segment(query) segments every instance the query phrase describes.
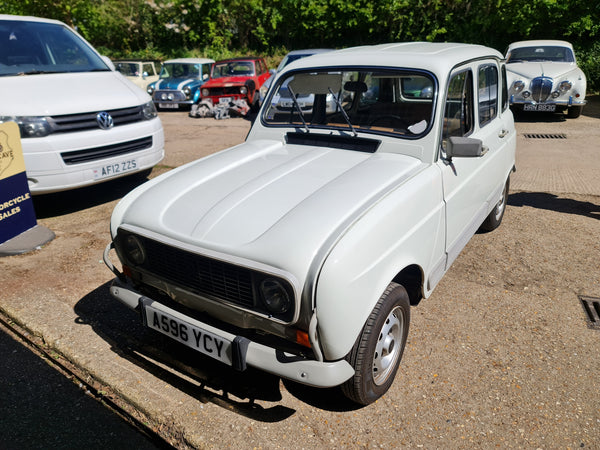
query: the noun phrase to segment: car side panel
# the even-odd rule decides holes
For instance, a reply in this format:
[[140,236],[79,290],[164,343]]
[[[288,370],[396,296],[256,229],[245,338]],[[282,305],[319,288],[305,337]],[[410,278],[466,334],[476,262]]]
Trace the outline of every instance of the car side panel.
[[321,270],[316,289],[316,310],[318,322],[318,331],[325,358],[331,360],[343,358],[351,349],[365,322],[382,293],[395,276],[406,266],[416,264],[421,267],[426,278],[439,260],[444,258],[444,207],[440,170],[434,165],[430,165],[380,201],[354,224],[339,241],[326,260]]

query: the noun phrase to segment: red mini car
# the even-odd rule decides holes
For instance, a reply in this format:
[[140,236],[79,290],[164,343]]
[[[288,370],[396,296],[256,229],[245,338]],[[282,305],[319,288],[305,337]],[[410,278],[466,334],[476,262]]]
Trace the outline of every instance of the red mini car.
[[218,118],[221,112],[227,114],[232,109],[243,115],[250,110],[258,109],[260,96],[259,90],[266,80],[271,76],[263,58],[255,57],[242,57],[218,61],[213,66],[210,80],[202,86],[201,98],[197,105],[193,105],[190,115],[197,117],[214,116]]

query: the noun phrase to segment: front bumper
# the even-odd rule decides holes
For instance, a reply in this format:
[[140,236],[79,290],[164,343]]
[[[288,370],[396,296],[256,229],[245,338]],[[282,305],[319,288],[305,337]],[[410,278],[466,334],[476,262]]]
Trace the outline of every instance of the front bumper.
[[[119,276],[111,282],[110,291],[111,295],[129,308],[139,312],[145,325],[155,329],[172,338],[194,349],[207,356],[212,357],[232,366],[235,370],[245,370],[246,366],[250,366],[296,382],[315,387],[333,387],[341,384],[353,376],[354,370],[346,360],[328,362],[315,360],[288,353],[231,333],[202,322],[143,295],[125,281],[123,276],[116,271],[108,256],[109,245],[104,254],[104,260],[109,269]],[[194,344],[193,340],[189,339],[185,341],[176,336],[177,327],[163,330],[150,326],[149,321],[154,321],[157,314],[174,320],[179,326],[183,325],[192,337],[191,330],[196,330],[193,335],[197,336],[201,333],[210,336],[209,340],[227,343],[227,354],[221,357]],[[147,310],[153,316],[152,320],[147,318]]]
[[582,106],[586,104],[586,100],[580,100],[570,97],[568,99],[560,100],[550,99],[542,102],[538,102],[513,95],[510,96],[510,105],[515,106],[522,110],[537,111],[562,111],[572,106]]

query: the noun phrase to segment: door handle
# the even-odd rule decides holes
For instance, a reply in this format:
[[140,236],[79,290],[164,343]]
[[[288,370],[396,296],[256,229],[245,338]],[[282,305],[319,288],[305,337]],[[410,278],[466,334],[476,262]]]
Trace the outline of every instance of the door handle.
[[499,134],[499,138],[503,138],[509,134],[509,130],[507,130],[503,129]]

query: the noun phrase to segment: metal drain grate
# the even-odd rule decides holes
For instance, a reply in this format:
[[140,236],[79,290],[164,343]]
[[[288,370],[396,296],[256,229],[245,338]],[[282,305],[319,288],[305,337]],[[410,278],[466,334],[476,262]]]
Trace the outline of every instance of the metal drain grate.
[[566,134],[563,133],[559,134],[554,134],[526,133],[525,132],[524,137],[528,139],[565,139],[567,138]]
[[600,298],[591,297],[583,296],[579,296],[582,306],[586,314],[588,321],[588,327],[595,329],[600,329]]

